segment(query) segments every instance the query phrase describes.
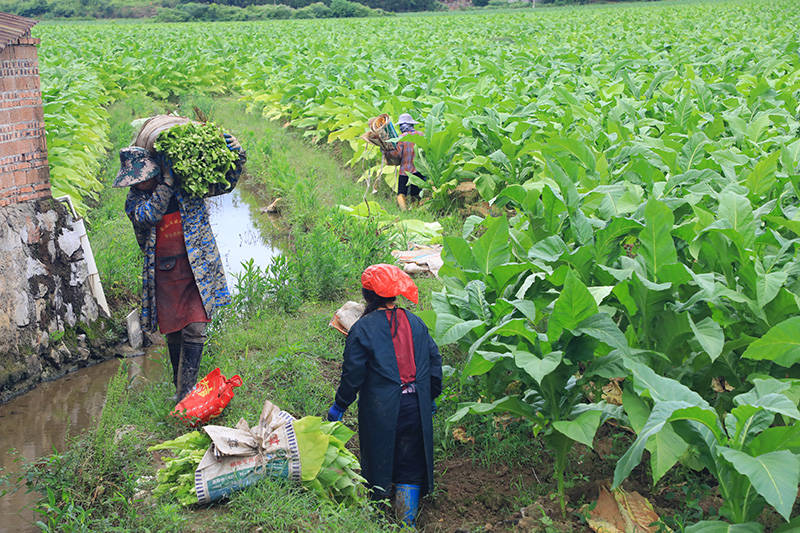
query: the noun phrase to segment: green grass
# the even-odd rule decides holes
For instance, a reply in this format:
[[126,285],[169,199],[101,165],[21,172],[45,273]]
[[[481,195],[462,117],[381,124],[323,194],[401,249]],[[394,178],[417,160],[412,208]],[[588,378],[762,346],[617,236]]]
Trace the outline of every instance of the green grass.
[[[347,299],[360,300],[358,275],[373,243],[356,234],[354,226],[329,210],[338,203],[355,203],[363,193],[353,174],[344,170],[331,147],[310,145],[292,132],[246,112],[237,100],[190,98],[175,104],[157,103],[145,98],[120,101],[109,109],[112,119],[112,145],[102,179],[108,185],[118,169],[117,150],[129,143],[133,135],[130,120],[155,113],[176,110],[191,116],[195,105],[238,136],[250,155],[243,190],[264,202],[282,186],[287,203],[275,235],[288,250],[316,246],[315,238],[335,244],[342,230],[350,231],[350,240],[318,261],[323,267],[335,258],[349,270],[334,298],[307,297],[291,315],[265,304],[248,315],[235,305],[215,317],[201,366],[201,375],[219,366],[225,376],[242,375],[244,384],[215,424],[234,426],[241,418],[254,425],[266,399],[297,416],[326,414],[338,382],[344,337],[327,325],[334,311]],[[133,497],[141,489],[152,489],[157,466],[145,447],[183,433],[186,429],[168,415],[173,387],[165,350],[162,346],[163,367],[155,378],[129,387],[123,373],[117,378],[97,428],[77,437],[63,454],[54,454],[28,471],[32,486],[45,493],[40,509],[51,530],[178,531],[238,530],[293,531],[385,531],[395,528],[382,513],[370,508],[348,509],[321,504],[315,496],[292,483],[270,479],[207,508],[185,510],[169,499],[155,501],[145,496]],[[141,256],[123,207],[127,189],[106,189],[90,215],[90,235],[105,285],[120,314],[138,306]],[[421,298],[419,309],[430,309],[430,292],[441,286],[437,279],[420,280]],[[355,405],[344,418],[347,424],[355,427],[357,410]]]

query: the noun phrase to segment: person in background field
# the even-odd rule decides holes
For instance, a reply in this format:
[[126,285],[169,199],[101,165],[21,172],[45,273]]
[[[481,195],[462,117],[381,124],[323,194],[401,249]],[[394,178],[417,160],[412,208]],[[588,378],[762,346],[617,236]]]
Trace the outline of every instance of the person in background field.
[[[413,174],[424,180],[425,176],[418,172],[414,164],[415,152],[415,147],[413,143],[406,141],[399,141],[395,149],[387,154],[400,160],[397,202],[402,210],[407,210],[406,196],[412,199],[420,200],[420,187],[409,183],[409,174]],[[398,125],[402,136],[410,135],[419,133],[413,126],[419,123],[413,119],[411,115],[406,112],[398,116]]]
[[[171,167],[155,150],[133,145],[120,150],[120,170],[114,182],[113,187],[130,187],[126,201],[125,210],[133,225],[138,243],[144,255],[142,290],[141,324],[144,331],[155,331],[156,327],[165,335],[171,362],[177,402],[189,393],[196,383],[200,361],[206,337],[205,330],[215,308],[231,302],[221,260],[209,222],[204,199],[187,196],[175,182]],[[224,134],[228,149],[239,153],[237,165],[226,176],[230,186],[214,185],[207,196],[228,193],[236,186],[247,156],[233,135]]]
[[419,497],[433,490],[433,445],[432,416],[436,409],[435,399],[442,391],[442,369],[439,351],[422,320],[410,312],[395,305],[396,296],[401,294],[414,303],[418,300],[418,288],[407,274],[394,265],[379,264],[368,267],[361,276],[362,292],[367,305],[364,314],[349,330],[344,351],[341,381],[327,416],[330,421],[341,420],[345,411],[359,395],[359,432],[362,473],[367,480],[373,497],[379,499],[390,498],[393,483],[395,487],[395,505],[403,521],[413,527],[419,504]]

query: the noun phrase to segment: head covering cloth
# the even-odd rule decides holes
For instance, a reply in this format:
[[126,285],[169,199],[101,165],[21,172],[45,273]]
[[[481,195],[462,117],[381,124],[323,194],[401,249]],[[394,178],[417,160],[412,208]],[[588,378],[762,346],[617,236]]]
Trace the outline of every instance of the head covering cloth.
[[418,288],[408,274],[403,271],[397,266],[388,264],[375,264],[366,268],[362,274],[361,279],[361,283],[364,288],[372,291],[384,298],[391,298],[402,295],[415,304],[418,302]]

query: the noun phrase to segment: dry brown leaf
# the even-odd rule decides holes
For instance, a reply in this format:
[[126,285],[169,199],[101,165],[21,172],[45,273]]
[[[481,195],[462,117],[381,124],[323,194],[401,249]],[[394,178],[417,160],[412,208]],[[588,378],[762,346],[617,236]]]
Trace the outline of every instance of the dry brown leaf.
[[614,405],[622,405],[622,391],[618,380],[612,380],[602,387],[603,393],[601,398],[608,403]]
[[655,533],[659,531],[659,527],[649,525],[660,520],[658,514],[654,511],[651,503],[637,492],[626,492],[620,488],[612,492],[616,500],[621,513],[626,523],[626,531],[630,531],[634,533]]
[[592,530],[598,533],[625,533],[625,521],[620,512],[616,501],[609,491],[604,485],[599,488],[598,500],[595,507],[590,513],[588,520],[589,525]]
[[475,438],[467,435],[465,429],[460,426],[453,429],[452,433],[455,440],[462,443],[469,444],[475,444]]
[[720,393],[732,391],[735,389],[725,380],[725,378],[721,376],[719,377],[714,377],[712,380],[711,387],[715,392]]
[[654,533],[659,531],[659,527],[649,525],[659,521],[659,517],[655,512],[649,501],[636,491],[628,492],[620,488],[611,491],[604,485],[600,485],[598,499],[594,509],[590,513],[588,520],[590,528],[597,533]]

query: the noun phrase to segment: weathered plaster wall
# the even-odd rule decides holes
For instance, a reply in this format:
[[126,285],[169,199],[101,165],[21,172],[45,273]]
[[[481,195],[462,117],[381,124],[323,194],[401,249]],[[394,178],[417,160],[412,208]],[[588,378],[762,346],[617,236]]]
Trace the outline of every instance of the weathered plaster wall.
[[88,272],[78,234],[73,228],[73,220],[65,205],[50,198],[46,198],[0,207],[0,403],[44,380],[56,378],[77,367],[89,364],[91,358],[101,358],[106,355],[93,348],[91,340],[81,333],[98,318],[98,308],[87,283]]

